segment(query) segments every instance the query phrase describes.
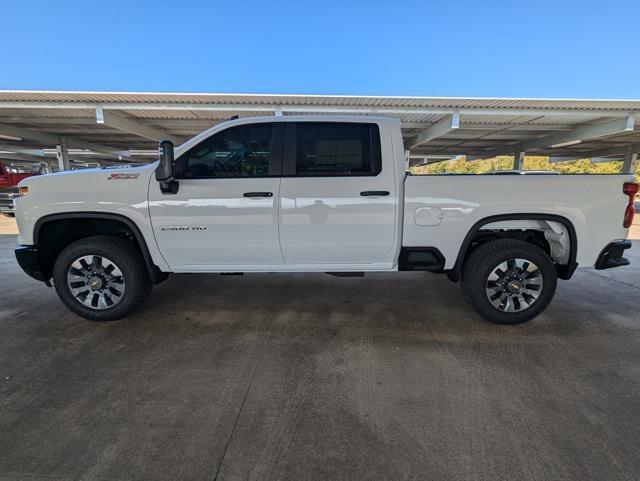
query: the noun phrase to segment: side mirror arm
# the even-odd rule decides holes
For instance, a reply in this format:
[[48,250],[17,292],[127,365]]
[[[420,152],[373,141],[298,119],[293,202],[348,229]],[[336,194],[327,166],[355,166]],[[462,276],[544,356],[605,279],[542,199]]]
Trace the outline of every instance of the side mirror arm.
[[179,182],[172,178],[162,181],[160,181],[159,184],[160,189],[163,194],[177,194],[179,187]]

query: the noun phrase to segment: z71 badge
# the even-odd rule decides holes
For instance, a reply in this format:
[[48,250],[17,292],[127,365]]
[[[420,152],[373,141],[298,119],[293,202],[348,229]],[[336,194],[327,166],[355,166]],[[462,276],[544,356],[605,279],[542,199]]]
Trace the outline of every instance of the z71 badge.
[[119,180],[136,179],[139,177],[139,173],[131,173],[127,174],[123,173],[114,173],[109,176],[107,180]]

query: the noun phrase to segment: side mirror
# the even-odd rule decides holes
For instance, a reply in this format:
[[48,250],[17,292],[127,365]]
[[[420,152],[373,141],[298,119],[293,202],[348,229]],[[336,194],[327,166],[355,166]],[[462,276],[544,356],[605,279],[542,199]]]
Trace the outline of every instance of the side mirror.
[[178,191],[179,182],[174,179],[174,169],[175,165],[174,158],[174,146],[172,142],[167,140],[159,142],[159,164],[155,171],[156,180],[159,181],[161,192],[167,194],[176,194]]

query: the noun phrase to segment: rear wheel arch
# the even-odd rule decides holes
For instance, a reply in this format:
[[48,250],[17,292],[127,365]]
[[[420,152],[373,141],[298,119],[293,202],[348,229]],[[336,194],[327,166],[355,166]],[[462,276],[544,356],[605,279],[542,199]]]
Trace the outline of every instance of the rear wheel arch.
[[[482,228],[491,224],[507,221],[541,221],[556,222],[562,225],[568,234],[569,238],[569,254],[566,264],[556,264],[559,279],[570,279],[577,267],[576,259],[577,253],[577,237],[575,228],[572,222],[564,216],[553,214],[525,213],[520,214],[516,213],[510,214],[503,214],[486,217],[478,221],[471,227],[462,243],[458,253],[454,267],[446,272],[449,279],[455,282],[459,281],[466,258],[473,252],[473,243],[480,236],[482,236]],[[506,235],[503,237],[510,237]]]
[[97,212],[74,212],[70,213],[52,214],[39,218],[34,227],[34,243],[38,248],[38,260],[44,277],[51,278],[55,261],[60,252],[71,243],[84,238],[99,235],[111,235],[128,238],[138,249],[143,259],[150,277],[154,283],[162,282],[167,276],[154,263],[145,239],[136,223],[125,215]]

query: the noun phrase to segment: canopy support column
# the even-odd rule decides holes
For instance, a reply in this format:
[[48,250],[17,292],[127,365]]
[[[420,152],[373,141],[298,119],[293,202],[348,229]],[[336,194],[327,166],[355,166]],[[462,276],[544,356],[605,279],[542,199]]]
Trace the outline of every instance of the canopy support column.
[[626,153],[625,156],[622,171],[624,173],[635,173],[635,167],[637,160],[638,156],[638,152],[634,152],[633,149],[629,148]]
[[60,142],[56,147],[56,151],[58,162],[58,167],[60,171],[65,171],[70,170],[70,165],[67,147],[63,138]]
[[523,169],[525,153],[521,150],[520,145],[518,145],[514,153],[514,160],[513,169],[516,170],[521,170]]

